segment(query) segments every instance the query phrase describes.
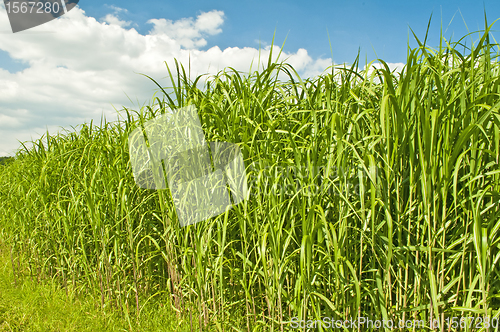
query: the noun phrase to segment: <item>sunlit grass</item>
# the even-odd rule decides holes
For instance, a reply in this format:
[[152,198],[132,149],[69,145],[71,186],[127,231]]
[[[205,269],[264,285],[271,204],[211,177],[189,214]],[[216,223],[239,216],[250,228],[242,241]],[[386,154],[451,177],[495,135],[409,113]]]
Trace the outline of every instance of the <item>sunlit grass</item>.
[[[147,306],[140,318],[126,316],[121,312],[108,305],[101,307],[97,301],[92,296],[73,293],[70,287],[62,288],[58,280],[42,280],[38,277],[27,274],[21,262],[11,259],[8,248],[0,241],[0,331],[18,331],[41,332],[57,331],[74,332],[145,331],[157,332],[164,331],[190,331],[190,322],[178,318],[173,310],[161,303]],[[13,273],[12,264],[16,265],[16,274]]]

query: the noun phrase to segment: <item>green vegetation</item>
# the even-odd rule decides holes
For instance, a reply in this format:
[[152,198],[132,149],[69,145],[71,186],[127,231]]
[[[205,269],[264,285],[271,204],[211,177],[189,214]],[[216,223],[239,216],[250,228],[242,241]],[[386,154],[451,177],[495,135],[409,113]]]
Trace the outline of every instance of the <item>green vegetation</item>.
[[0,165],[4,165],[10,162],[13,162],[14,160],[14,158],[12,157],[0,157]]
[[[204,89],[196,87],[202,77],[191,82],[180,64],[170,74],[174,90],[137,111],[124,109],[122,122],[83,125],[77,132],[69,132],[34,142],[34,148],[19,152],[15,161],[3,169],[0,181],[0,214],[3,235],[12,246],[15,259],[23,260],[31,274],[59,281],[62,286],[98,299],[102,307],[112,306],[132,318],[150,305],[167,302],[193,325],[193,330],[242,331],[279,331],[290,329],[292,320],[348,319],[425,320],[458,317],[500,317],[500,217],[500,110],[500,69],[496,45],[490,41],[489,26],[472,48],[462,49],[465,38],[456,43],[444,43],[434,51],[418,40],[420,47],[408,51],[407,65],[398,76],[382,61],[382,70],[357,71],[358,61],[350,68],[336,68],[320,77],[302,80],[290,65],[270,62],[262,71],[244,75],[230,68],[209,79]],[[180,229],[168,190],[144,190],[135,185],[129,162],[127,134],[159,114],[190,104],[196,105],[208,141],[221,140],[238,144],[244,156],[251,190],[250,198],[224,214]],[[277,79],[279,73],[288,77],[286,82]]]
[[[156,332],[161,331],[188,331],[187,323],[177,318],[174,312],[168,308],[163,306],[148,307],[149,312],[138,320],[125,317],[111,307],[100,307],[99,302],[90,296],[83,296],[74,294],[67,289],[61,289],[60,283],[56,280],[45,280],[41,282],[37,277],[19,273],[13,274],[11,258],[6,247],[0,244],[0,331],[53,332],[51,331],[77,332],[118,331],[135,330]],[[20,262],[16,261],[15,266]]]

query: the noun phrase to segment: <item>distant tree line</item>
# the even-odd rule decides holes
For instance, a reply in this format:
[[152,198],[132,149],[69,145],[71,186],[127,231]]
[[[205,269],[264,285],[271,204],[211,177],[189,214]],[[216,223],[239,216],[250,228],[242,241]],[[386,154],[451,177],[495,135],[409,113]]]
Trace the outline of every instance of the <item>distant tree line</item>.
[[5,157],[0,157],[0,165],[4,165],[10,162],[14,161],[14,157],[9,157],[3,156]]

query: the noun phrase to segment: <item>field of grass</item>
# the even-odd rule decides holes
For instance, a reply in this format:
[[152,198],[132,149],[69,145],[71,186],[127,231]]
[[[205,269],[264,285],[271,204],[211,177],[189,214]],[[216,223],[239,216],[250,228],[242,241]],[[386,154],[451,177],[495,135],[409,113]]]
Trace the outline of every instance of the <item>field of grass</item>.
[[[436,51],[419,41],[420,47],[409,49],[405,68],[400,74],[392,73],[382,59],[383,69],[359,71],[357,59],[350,68],[339,67],[318,77],[302,80],[290,65],[268,61],[266,68],[246,75],[229,68],[210,78],[203,89],[198,88],[201,77],[191,82],[180,64],[169,70],[173,91],[154,98],[150,105],[139,110],[123,109],[121,122],[82,125],[79,129],[55,136],[47,136],[17,154],[15,162],[0,167],[0,235],[12,246],[13,260],[20,260],[32,275],[53,280],[79,294],[87,294],[131,317],[142,314],[150,304],[170,303],[180,317],[190,317],[190,329],[208,331],[282,331],[301,326],[301,330],[327,330],[326,326],[311,326],[314,320],[361,320],[424,321],[425,327],[400,329],[407,331],[428,330],[433,323],[443,331],[454,330],[457,323],[466,331],[497,331],[480,320],[491,320],[495,327],[500,317],[500,167],[500,69],[497,45],[490,39],[489,26],[469,48],[472,35],[453,43],[444,41]],[[155,116],[188,105],[196,105],[207,141],[225,141],[237,144],[243,152],[251,197],[220,216],[181,228],[168,190],[143,190],[135,185],[129,160],[128,134]],[[357,331],[381,330],[375,326],[360,325]],[[454,320],[471,316],[467,323]],[[279,73],[288,79],[278,80]]]
[[[168,307],[161,305],[149,306],[140,318],[129,317],[109,306],[101,307],[98,300],[89,295],[75,294],[70,290],[62,288],[58,280],[41,280],[26,273],[13,273],[12,263],[8,248],[0,243],[0,332],[24,331],[29,332],[91,332],[146,331],[150,332],[191,331],[187,320],[176,317],[176,313]],[[20,262],[14,261],[15,266]]]

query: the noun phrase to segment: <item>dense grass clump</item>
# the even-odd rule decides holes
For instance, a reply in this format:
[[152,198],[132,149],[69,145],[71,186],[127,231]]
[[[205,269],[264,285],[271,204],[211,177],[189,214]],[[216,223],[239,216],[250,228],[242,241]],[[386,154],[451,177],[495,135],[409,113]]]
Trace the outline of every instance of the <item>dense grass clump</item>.
[[[137,111],[123,109],[121,122],[82,125],[78,130],[34,141],[34,147],[19,152],[15,161],[0,169],[0,218],[13,246],[14,257],[23,257],[33,275],[57,277],[65,287],[92,293],[127,312],[138,311],[149,301],[167,301],[185,317],[190,317],[193,329],[277,331],[300,325],[300,320],[352,320],[365,319],[422,320],[427,328],[434,318],[447,328],[446,317],[499,318],[500,312],[500,210],[499,206],[500,176],[500,68],[495,45],[490,42],[488,28],[472,48],[459,51],[463,40],[433,50],[419,42],[420,48],[409,49],[406,67],[397,75],[381,59],[382,69],[359,71],[357,60],[351,68],[336,68],[318,77],[302,80],[289,64],[269,62],[264,70],[245,75],[230,68],[209,79],[204,89],[197,88],[200,77],[191,82],[180,64],[171,75],[174,92]],[[169,191],[139,189],[134,182],[128,156],[128,133],[158,115],[189,104],[196,105],[208,141],[221,140],[238,144],[244,156],[251,193],[249,199],[217,217],[180,229]],[[288,76],[288,80],[278,80],[278,74]],[[371,330],[370,326],[360,325],[359,330]]]

